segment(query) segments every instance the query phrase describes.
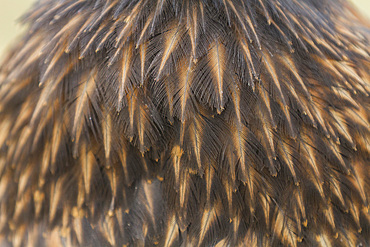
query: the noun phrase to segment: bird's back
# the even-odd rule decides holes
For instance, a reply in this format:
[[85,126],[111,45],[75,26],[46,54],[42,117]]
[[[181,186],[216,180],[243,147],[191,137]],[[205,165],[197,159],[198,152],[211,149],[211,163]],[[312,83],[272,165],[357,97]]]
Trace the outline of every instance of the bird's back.
[[12,246],[237,246],[369,246],[370,232],[369,198],[370,184],[370,30],[358,17],[350,5],[343,1],[248,0],[42,0],[24,18],[30,30],[8,55],[0,68],[0,244]]

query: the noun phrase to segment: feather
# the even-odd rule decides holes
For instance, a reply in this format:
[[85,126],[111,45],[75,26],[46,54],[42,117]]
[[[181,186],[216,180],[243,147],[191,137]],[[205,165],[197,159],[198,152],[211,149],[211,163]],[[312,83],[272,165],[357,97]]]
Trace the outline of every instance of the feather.
[[81,150],[80,154],[81,154],[80,158],[81,162],[81,166],[83,178],[83,182],[86,195],[89,197],[91,193],[91,187],[92,189],[94,170],[96,169],[97,165],[95,159],[95,158],[92,152],[88,150],[88,148],[86,144],[82,144]]
[[98,29],[95,33],[90,39],[88,43],[85,47],[80,54],[79,59],[83,59],[91,48],[91,47],[94,43],[95,40],[101,32],[103,28],[105,28],[108,23],[103,23],[105,24],[100,25]]
[[281,149],[282,154],[280,155],[288,167],[288,168],[290,171],[293,178],[294,182],[298,187],[300,183],[300,182],[297,177],[297,176],[292,158],[294,157],[291,152],[291,148],[289,144],[282,141],[281,140],[278,147],[280,148],[279,152]]
[[213,208],[207,209],[205,209],[201,218],[199,238],[199,245],[206,242],[207,235],[211,234],[212,229],[211,228],[216,225],[217,227],[218,221],[218,212],[215,210],[217,210],[214,206]]
[[236,149],[237,157],[239,161],[241,170],[241,174],[240,178],[243,183],[248,183],[248,187],[252,196],[253,192],[253,181],[250,175],[249,166],[247,163],[246,150],[247,150],[246,143],[248,136],[247,134],[248,132],[245,126],[242,121],[242,108],[240,104],[241,99],[240,90],[237,85],[233,85],[230,87],[232,91],[231,96],[233,100],[236,118],[234,125],[235,131],[233,128],[232,133],[234,133],[233,138],[233,143]]
[[165,0],[157,0],[156,9],[155,7],[154,17],[152,23],[151,29],[151,33],[153,33],[156,22],[156,18],[157,19],[159,14],[163,11],[163,7]]
[[109,37],[110,36],[111,36],[113,32],[114,32],[116,28],[117,22],[116,22],[112,24],[109,30],[109,31],[106,32],[100,42],[100,43],[97,44],[97,48],[96,48],[95,52],[99,52],[103,48],[107,41]]
[[163,246],[167,247],[172,246],[173,246],[173,244],[176,240],[177,236],[178,238],[179,230],[176,222],[176,218],[173,216],[174,217],[170,218],[170,224],[167,225],[169,226],[166,235],[165,241]]
[[192,51],[192,55],[195,59],[197,57],[196,50],[198,38],[198,32],[199,34],[198,27],[198,15],[196,7],[196,5],[193,5],[191,8],[190,5],[187,9],[187,27],[191,42]]
[[128,80],[129,75],[129,71],[132,60],[132,53],[133,45],[130,41],[123,49],[122,65],[121,74],[121,83],[119,88],[118,105],[118,111],[120,111],[122,103],[122,100],[127,87],[126,85]]
[[51,185],[50,190],[50,197],[49,222],[51,222],[55,219],[57,212],[58,209],[58,205],[60,205],[62,198],[62,190],[61,186],[63,186],[64,178],[60,178],[56,183]]
[[211,69],[214,75],[213,75],[215,79],[213,80],[215,85],[214,86],[216,90],[215,90],[218,95],[217,102],[218,102],[217,111],[220,115],[221,112],[224,108],[224,78],[225,62],[226,64],[225,57],[225,49],[223,45],[217,39],[209,51],[209,56]]
[[72,69],[73,67],[73,63],[70,64],[66,66],[68,67],[64,69],[56,78],[50,79],[49,78],[49,82],[53,81],[51,82],[53,83],[44,83],[47,85],[43,88],[43,92],[40,97],[34,110],[31,120],[31,125],[34,125],[37,119],[45,106],[49,101],[51,95],[54,95],[54,93],[58,88],[59,84],[64,78]]
[[194,107],[193,105],[195,100],[191,89],[193,80],[193,59],[194,58],[190,57],[189,61],[183,63],[182,68],[184,68],[184,71],[179,73],[180,79],[178,84],[179,88],[178,92],[175,95],[174,99],[173,99],[175,103],[174,107],[175,113],[180,120],[184,123],[190,116],[190,112],[194,112]]
[[265,18],[266,18],[268,24],[270,25],[271,23],[271,18],[263,2],[263,0],[258,0],[260,5],[262,6]]
[[141,73],[141,85],[145,84],[144,83],[145,73],[146,66],[145,68],[146,61],[147,45],[148,44],[143,44],[141,45],[140,46],[140,57]]
[[290,114],[287,103],[286,102],[285,97],[282,91],[281,85],[275,70],[275,68],[271,61],[271,59],[268,54],[265,54],[261,53],[263,54],[262,56],[264,63],[265,61],[266,68],[274,82],[277,89],[280,97],[279,96],[278,102],[285,115],[286,119],[288,122],[289,128],[292,136],[295,136],[290,116]]
[[105,121],[103,121],[103,127],[102,125],[103,132],[102,130],[103,134],[104,141],[105,157],[108,161],[110,156],[111,150],[111,145],[112,141],[111,130],[112,128],[111,117],[108,112],[108,115],[107,113],[106,117]]
[[[179,146],[175,146],[172,150],[172,152],[173,162],[172,160],[174,174],[175,178],[175,182],[174,187],[175,185],[176,190],[178,190],[180,181],[180,165],[181,157],[183,153],[183,151]],[[186,181],[187,180],[183,181],[186,182]]]
[[77,150],[82,131],[85,121],[84,119],[87,113],[89,105],[88,106],[89,99],[93,94],[96,89],[96,72],[94,70],[87,75],[86,74],[80,85],[76,97],[75,109],[72,132],[73,134],[73,139],[71,140],[75,142],[75,149],[74,154],[76,157],[78,150]]
[[159,79],[167,62],[170,57],[170,56],[176,48],[182,34],[182,26],[178,25],[173,26],[165,36],[166,36],[163,53],[160,65],[158,71],[157,80]]

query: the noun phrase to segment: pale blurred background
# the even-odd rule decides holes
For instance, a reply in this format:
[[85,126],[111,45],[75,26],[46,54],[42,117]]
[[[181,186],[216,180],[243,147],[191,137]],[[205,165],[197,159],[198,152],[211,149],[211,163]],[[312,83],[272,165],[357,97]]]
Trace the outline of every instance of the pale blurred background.
[[[0,61],[2,56],[2,55],[6,49],[11,45],[11,42],[15,40],[17,36],[21,34],[23,30],[21,25],[16,21],[32,4],[36,0],[0,0]],[[367,17],[370,23],[370,0],[352,0],[358,8],[363,14],[363,15]]]

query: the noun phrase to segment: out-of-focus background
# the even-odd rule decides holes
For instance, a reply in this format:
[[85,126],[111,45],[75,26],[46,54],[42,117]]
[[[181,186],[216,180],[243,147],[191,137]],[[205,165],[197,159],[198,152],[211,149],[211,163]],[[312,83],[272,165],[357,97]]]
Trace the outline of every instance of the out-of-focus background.
[[[0,61],[5,50],[10,46],[12,41],[24,31],[21,25],[16,20],[37,0],[0,0]],[[370,24],[370,0],[351,0],[363,14],[363,15],[367,17]]]

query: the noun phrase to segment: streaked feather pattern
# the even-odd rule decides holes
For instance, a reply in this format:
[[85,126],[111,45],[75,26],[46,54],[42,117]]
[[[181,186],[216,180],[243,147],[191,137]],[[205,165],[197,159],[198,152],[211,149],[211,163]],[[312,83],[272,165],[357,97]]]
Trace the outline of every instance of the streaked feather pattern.
[[330,0],[321,1],[303,0],[156,0],[41,0],[23,17],[30,30],[3,61],[0,71],[0,245],[11,246],[333,246],[368,246],[370,237],[369,195],[370,187],[370,30],[347,2]]

